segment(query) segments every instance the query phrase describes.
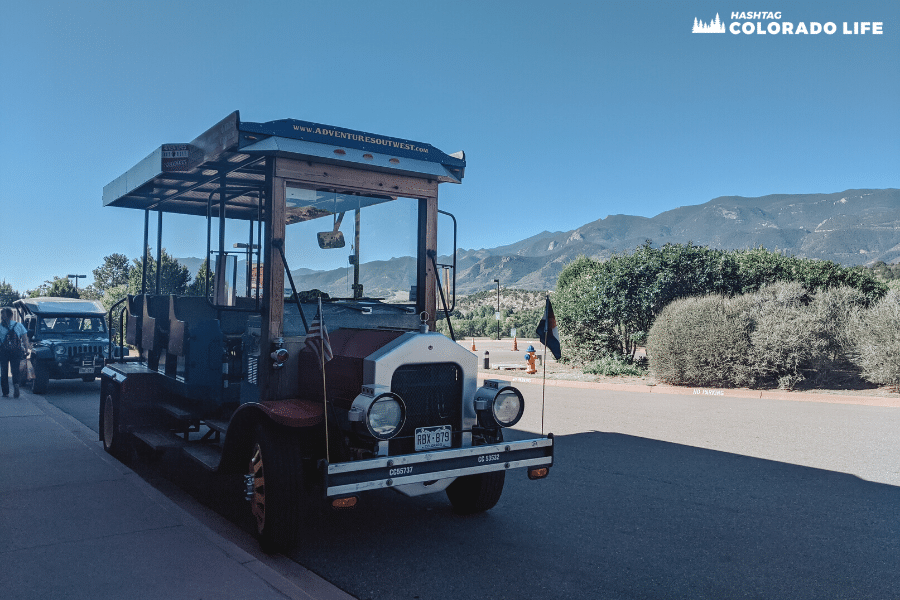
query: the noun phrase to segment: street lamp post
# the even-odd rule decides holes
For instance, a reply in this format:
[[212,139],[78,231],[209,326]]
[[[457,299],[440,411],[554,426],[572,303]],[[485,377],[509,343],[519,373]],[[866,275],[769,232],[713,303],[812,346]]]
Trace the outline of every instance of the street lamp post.
[[75,278],[75,288],[77,291],[78,287],[78,279],[82,278],[86,278],[86,275],[80,274],[82,275],[76,274],[69,274],[68,273],[67,278],[71,279]]
[[496,316],[497,324],[497,336],[498,342],[501,338],[500,337],[500,283],[498,278],[493,281],[497,284],[497,312]]

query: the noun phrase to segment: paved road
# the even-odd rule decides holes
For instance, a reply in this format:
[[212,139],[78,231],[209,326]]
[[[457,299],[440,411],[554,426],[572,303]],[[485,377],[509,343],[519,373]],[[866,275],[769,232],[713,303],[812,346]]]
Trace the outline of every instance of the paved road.
[[[591,391],[548,387],[544,426],[558,436],[557,464],[548,480],[530,483],[523,473],[512,473],[498,507],[486,514],[466,518],[453,515],[443,495],[408,499],[389,491],[370,494],[352,513],[312,512],[300,547],[289,557],[359,598],[457,599],[478,598],[895,598],[900,587],[900,495],[900,409],[785,401]],[[237,484],[172,473],[171,478],[233,521],[236,531],[248,527],[242,503],[223,499]],[[46,398],[96,430],[97,385],[53,382]],[[524,385],[528,408],[520,429],[540,431],[540,386]]]

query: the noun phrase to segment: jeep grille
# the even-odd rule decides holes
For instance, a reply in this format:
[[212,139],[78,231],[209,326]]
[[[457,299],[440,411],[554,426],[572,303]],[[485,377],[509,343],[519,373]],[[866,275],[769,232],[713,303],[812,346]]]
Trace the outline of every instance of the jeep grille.
[[77,346],[67,346],[67,352],[69,357],[81,357],[87,355],[98,355],[102,353],[103,345],[79,345]]

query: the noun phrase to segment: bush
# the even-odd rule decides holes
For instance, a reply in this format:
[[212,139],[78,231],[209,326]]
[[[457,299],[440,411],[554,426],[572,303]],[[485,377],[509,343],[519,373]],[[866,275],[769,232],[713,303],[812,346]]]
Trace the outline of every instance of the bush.
[[744,301],[717,296],[706,296],[678,300],[668,305],[657,318],[648,335],[647,348],[651,371],[661,381],[672,384],[701,386],[750,385],[755,381],[746,359],[751,349],[750,336],[752,325]]
[[590,374],[612,376],[642,376],[646,374],[646,369],[634,361],[616,354],[609,354],[600,359],[586,365],[583,369],[584,372]]
[[766,286],[757,292],[728,299],[721,296],[710,296],[674,301],[660,314],[649,334],[648,347],[651,369],[659,380],[678,385],[731,386],[752,386],[764,383],[790,389],[808,377],[815,377],[818,384],[822,384],[836,367],[846,362],[852,339],[849,326],[854,314],[868,301],[864,293],[847,287],[811,292],[798,282],[780,282]]
[[887,296],[866,311],[859,311],[851,321],[847,338],[852,338],[852,357],[854,362],[861,370],[863,377],[874,383],[890,385],[896,388],[900,386],[900,310],[900,292],[891,288]]
[[[615,352],[631,356],[664,307],[676,299],[711,294],[727,296],[752,293],[776,282],[797,282],[810,293],[847,286],[859,291],[866,305],[876,301],[886,293],[888,287],[875,279],[873,272],[862,268],[846,268],[832,262],[787,256],[761,248],[728,252],[686,244],[668,244],[654,249],[648,241],[629,254],[615,255],[603,263],[584,257],[577,258],[561,272],[554,301],[566,361],[584,362],[599,352]],[[791,363],[792,357],[784,356],[779,359]],[[795,376],[797,369],[788,368]]]

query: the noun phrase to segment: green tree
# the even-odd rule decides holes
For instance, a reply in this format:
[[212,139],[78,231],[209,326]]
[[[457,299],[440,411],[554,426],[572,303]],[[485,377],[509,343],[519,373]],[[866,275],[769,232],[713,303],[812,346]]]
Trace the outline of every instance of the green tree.
[[[208,267],[208,260],[204,259],[201,264],[196,275],[186,289],[186,294],[192,296],[203,296],[205,293],[205,286],[206,278],[205,271]],[[212,286],[214,271],[209,268],[209,276],[208,274],[209,285]]]
[[[128,284],[122,284],[107,288],[107,289],[100,300],[107,314],[116,303],[126,297],[129,292]],[[114,337],[118,338],[119,332],[119,314],[124,304],[118,307],[107,324],[110,329],[114,333]]]
[[131,267],[128,257],[123,254],[114,253],[105,257],[102,265],[93,270],[94,279],[93,288],[97,290],[100,296],[104,295],[108,289],[117,286],[129,284],[129,274]]
[[761,248],[729,252],[686,244],[667,244],[660,248],[653,248],[649,240],[629,254],[615,255],[603,263],[584,257],[577,258],[562,271],[558,280],[555,304],[564,351],[564,359],[576,362],[591,362],[605,353],[617,353],[632,357],[663,308],[676,299],[709,294],[731,297],[737,294],[755,292],[765,285],[776,282],[798,282],[812,292],[844,286],[848,286],[862,293],[868,304],[885,295],[888,286],[876,280],[872,271],[861,268],[846,268],[832,262],[793,257]]
[[71,282],[68,277],[61,277],[55,276],[52,280],[48,280],[33,290],[27,292],[29,297],[50,297],[81,298],[79,292]]
[[[180,264],[163,249],[161,253],[161,263],[162,263],[159,294],[167,294],[184,295],[191,276],[186,266]],[[143,258],[133,259],[133,266],[129,269],[128,284],[129,294],[141,294],[141,281],[143,266]],[[157,268],[156,261],[152,254],[151,249],[147,248],[149,256],[146,285],[148,293],[156,293],[156,272]]]
[[877,278],[873,270],[862,267],[844,267],[833,262],[789,256],[777,251],[770,251],[761,247],[748,250],[735,251],[732,253],[738,263],[738,275],[741,285],[740,293],[756,292],[765,285],[779,281],[797,281],[811,291],[847,286],[857,290],[865,296],[867,303],[871,303],[883,297],[887,292],[887,286]]
[[9,305],[14,301],[22,297],[20,293],[12,288],[12,285],[3,280],[0,284],[0,306],[5,306]]

